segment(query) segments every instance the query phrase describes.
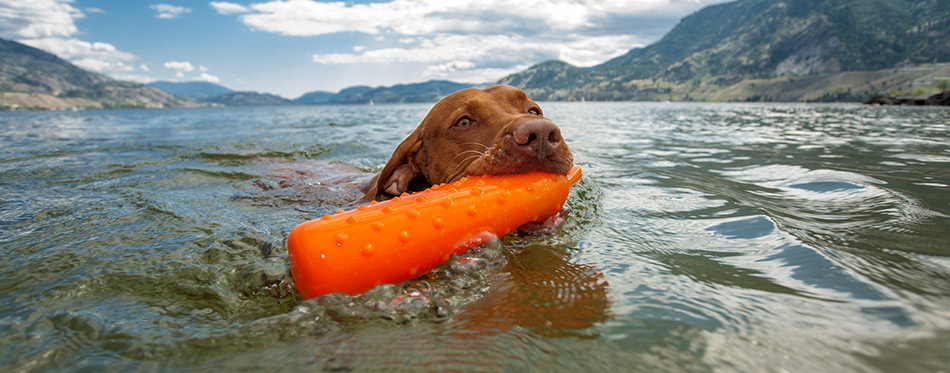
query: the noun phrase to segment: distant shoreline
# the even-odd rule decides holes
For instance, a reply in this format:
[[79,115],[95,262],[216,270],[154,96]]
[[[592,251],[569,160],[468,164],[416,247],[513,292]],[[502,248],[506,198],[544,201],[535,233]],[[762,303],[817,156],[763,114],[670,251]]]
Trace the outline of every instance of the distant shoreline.
[[882,95],[877,95],[864,102],[864,104],[873,105],[889,105],[912,106],[950,106],[950,91],[945,91],[928,97],[922,96],[898,96],[898,97]]
[[[47,110],[111,109],[128,108],[150,108],[154,109],[188,107],[236,107],[255,106],[330,105],[334,104],[347,105],[368,105],[363,102],[338,102],[334,103],[254,105],[225,105],[218,103],[187,101],[185,105],[173,106],[142,103],[135,105],[113,105],[84,98],[72,97],[59,97],[41,93],[17,92],[0,92],[0,111]],[[665,100],[658,98],[651,100],[608,100],[603,102],[716,102],[728,103],[745,102],[804,103],[843,102],[862,103],[870,105],[931,106],[950,106],[950,91],[944,91],[927,97],[913,97],[881,95],[873,95],[870,99],[865,99],[858,94],[847,92],[843,94],[836,94],[829,92],[825,92],[823,98],[832,98],[821,100],[776,100],[774,96],[763,95],[750,97],[744,100],[727,99],[713,100],[692,99],[688,100]],[[438,98],[431,100],[393,103],[437,103]],[[552,102],[575,102],[575,100],[545,100]],[[391,103],[384,101],[375,101],[376,105]],[[763,85],[760,80],[759,87]]]

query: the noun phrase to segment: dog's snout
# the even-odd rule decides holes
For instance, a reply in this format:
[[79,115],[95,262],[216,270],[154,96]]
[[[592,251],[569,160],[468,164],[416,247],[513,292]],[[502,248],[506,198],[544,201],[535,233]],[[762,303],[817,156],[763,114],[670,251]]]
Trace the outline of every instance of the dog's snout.
[[527,156],[533,157],[542,160],[560,146],[563,141],[559,127],[549,120],[539,118],[522,121],[513,129],[511,138],[517,150]]

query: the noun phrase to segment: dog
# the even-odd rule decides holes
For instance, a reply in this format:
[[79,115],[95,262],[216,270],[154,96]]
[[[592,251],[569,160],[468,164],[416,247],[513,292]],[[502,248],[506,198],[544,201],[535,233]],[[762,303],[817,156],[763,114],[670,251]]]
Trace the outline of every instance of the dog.
[[[341,206],[354,207],[374,201],[386,200],[399,195],[423,190],[437,184],[454,182],[466,176],[515,174],[539,171],[567,174],[573,165],[573,155],[556,124],[544,117],[542,109],[521,90],[511,86],[498,85],[483,89],[472,88],[454,92],[436,103],[414,131],[398,145],[380,173],[372,176],[345,164],[322,161],[290,162],[273,161],[269,179],[254,179],[246,186],[259,192],[243,194],[234,198],[265,206],[303,205],[331,211]],[[522,227],[522,232],[543,234],[563,225],[565,211],[544,221],[529,223]]]
[[517,174],[538,171],[566,174],[573,165],[573,154],[563,138],[559,127],[552,121],[544,117],[542,109],[521,90],[507,85],[496,85],[483,89],[471,88],[455,92],[445,97],[436,104],[413,132],[399,144],[381,171],[361,188],[363,195],[359,203],[386,200],[403,193],[421,191],[435,184],[454,182],[465,176]]

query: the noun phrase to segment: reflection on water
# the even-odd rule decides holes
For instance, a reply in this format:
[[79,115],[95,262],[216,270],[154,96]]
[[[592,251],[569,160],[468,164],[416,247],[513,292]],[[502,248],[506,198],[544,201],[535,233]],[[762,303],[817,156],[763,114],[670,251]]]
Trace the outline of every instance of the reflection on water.
[[607,319],[608,302],[608,285],[603,275],[592,265],[570,263],[569,253],[556,247],[534,245],[519,249],[514,259],[479,285],[489,288],[484,296],[459,311],[457,328],[479,333],[504,333],[515,327],[525,328],[540,335],[559,336],[595,332],[588,328]]
[[431,105],[334,106],[56,112],[9,112],[0,114],[0,291],[0,366],[10,369],[144,369],[205,368],[370,370],[433,370],[708,371],[945,370],[950,363],[944,352],[950,343],[950,254],[947,244],[950,209],[950,113],[947,109],[829,105],[547,103],[544,112],[559,124],[585,173],[568,200],[572,212],[565,227],[551,236],[510,236],[459,257],[412,282],[378,287],[360,296],[332,294],[301,302],[287,269],[286,235],[293,226],[346,205],[360,177],[323,185],[332,166],[375,172]]

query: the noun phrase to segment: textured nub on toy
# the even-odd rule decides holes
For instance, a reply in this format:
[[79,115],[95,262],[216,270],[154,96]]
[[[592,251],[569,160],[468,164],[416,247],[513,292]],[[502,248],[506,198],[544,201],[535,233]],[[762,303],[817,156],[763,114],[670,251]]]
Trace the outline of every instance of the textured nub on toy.
[[297,288],[305,299],[333,292],[343,291],[352,294],[360,293],[382,283],[397,283],[414,278],[449,260],[452,254],[459,254],[510,232],[523,224],[553,216],[561,210],[571,187],[581,176],[580,168],[575,166],[567,175],[538,172],[517,175],[468,177],[453,183],[434,186],[422,192],[407,194],[379,203],[373,202],[347,212],[342,211],[300,224],[292,230],[288,239],[291,271]]

